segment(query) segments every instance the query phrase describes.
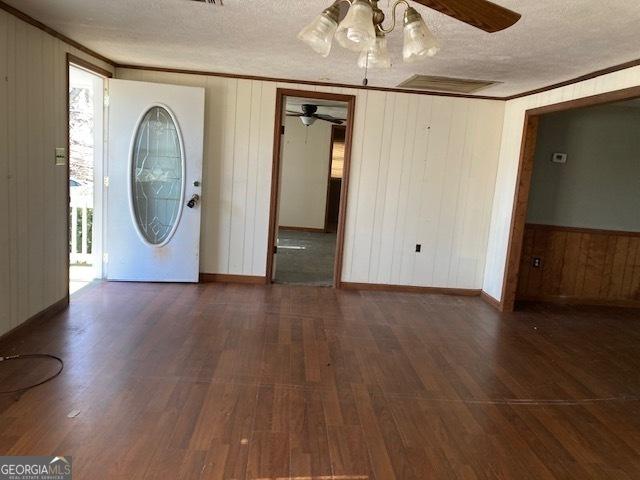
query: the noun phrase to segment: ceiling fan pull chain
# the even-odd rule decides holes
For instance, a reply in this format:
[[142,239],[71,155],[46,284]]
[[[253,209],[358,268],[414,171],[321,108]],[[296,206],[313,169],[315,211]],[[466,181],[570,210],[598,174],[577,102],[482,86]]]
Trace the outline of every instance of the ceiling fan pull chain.
[[364,77],[362,81],[362,85],[365,86],[369,85],[368,84],[368,79],[367,77],[368,73],[368,69],[369,57],[368,52],[366,56],[365,66]]

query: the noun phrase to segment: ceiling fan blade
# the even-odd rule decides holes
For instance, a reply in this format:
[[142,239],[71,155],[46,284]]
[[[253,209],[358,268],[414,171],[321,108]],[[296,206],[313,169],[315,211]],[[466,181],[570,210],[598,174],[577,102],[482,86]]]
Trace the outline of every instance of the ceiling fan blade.
[[286,116],[297,117],[304,116],[304,113],[289,111],[287,111],[286,114]]
[[517,13],[486,0],[413,0],[416,2],[452,17],[458,20],[483,30],[490,33],[498,32],[514,25],[522,16]]
[[329,115],[319,114],[315,114],[317,115],[312,115],[315,117],[321,120],[322,120],[336,124],[340,125],[343,124],[344,120],[338,119],[333,117]]

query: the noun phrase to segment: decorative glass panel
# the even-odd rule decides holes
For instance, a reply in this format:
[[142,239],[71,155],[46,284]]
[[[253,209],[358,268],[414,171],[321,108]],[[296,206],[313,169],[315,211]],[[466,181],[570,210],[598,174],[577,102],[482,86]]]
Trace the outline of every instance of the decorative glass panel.
[[163,243],[172,232],[180,214],[183,183],[183,158],[178,130],[169,112],[160,106],[154,106],[145,115],[139,125],[134,143],[133,152],[132,190],[134,211],[139,230],[149,243],[157,245]]

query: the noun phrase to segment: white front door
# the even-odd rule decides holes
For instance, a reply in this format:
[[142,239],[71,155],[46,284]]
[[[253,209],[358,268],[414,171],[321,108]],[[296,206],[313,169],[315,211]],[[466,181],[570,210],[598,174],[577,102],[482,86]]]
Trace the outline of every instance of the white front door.
[[204,89],[124,80],[109,80],[107,194],[107,249],[106,275],[109,280],[167,282],[198,282],[199,269],[200,205],[203,146],[204,108]]

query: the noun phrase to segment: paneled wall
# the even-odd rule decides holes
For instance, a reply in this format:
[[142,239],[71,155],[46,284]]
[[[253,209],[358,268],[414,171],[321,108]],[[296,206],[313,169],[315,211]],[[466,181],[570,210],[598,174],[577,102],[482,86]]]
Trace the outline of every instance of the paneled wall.
[[94,59],[0,9],[0,335],[66,296],[66,238],[67,178],[66,167],[54,165],[55,147],[66,147],[66,53],[70,52],[108,70],[110,66]]
[[[117,69],[117,78],[202,86],[206,88],[205,152],[201,270],[207,273],[265,275],[275,97],[277,87],[329,91],[356,96],[355,130],[348,203],[343,281],[479,289],[482,283],[492,200],[503,119],[504,102],[369,91],[343,88],[313,87],[291,84],[124,69]],[[422,253],[415,253],[415,245],[422,244]]]
[[[599,304],[640,305],[640,233],[527,224],[525,231],[518,287],[517,299],[528,300],[562,301]],[[541,264],[537,267],[533,265],[534,258],[539,259]]]
[[525,112],[529,109],[640,85],[640,66],[623,70],[545,92],[513,100],[507,102],[504,117],[504,122],[492,211],[490,233],[487,254],[483,290],[496,299],[501,300],[503,279],[504,275],[515,189],[516,184]]

